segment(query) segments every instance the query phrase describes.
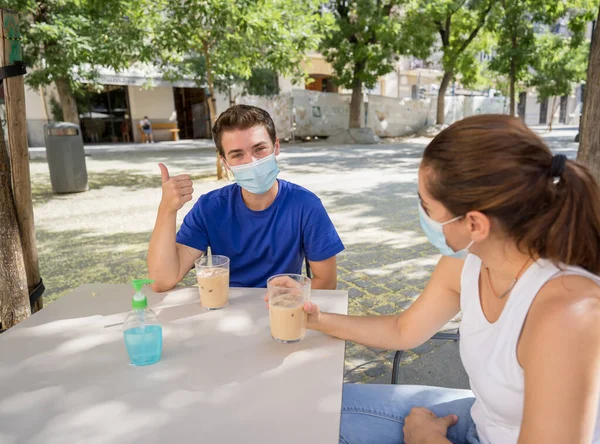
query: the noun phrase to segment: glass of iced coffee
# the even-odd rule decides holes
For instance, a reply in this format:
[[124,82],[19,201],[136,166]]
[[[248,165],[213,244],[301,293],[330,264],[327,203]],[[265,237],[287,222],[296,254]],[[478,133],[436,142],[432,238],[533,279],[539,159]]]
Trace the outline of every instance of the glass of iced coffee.
[[200,300],[202,307],[208,310],[214,310],[223,308],[227,306],[229,302],[228,298],[229,292],[229,269],[230,261],[228,257],[219,255],[205,255],[195,261],[195,267],[200,296]]
[[281,274],[269,278],[267,281],[267,289],[269,309],[271,335],[277,342],[290,343],[297,342],[304,338],[306,331],[307,315],[303,310],[304,303],[310,300],[311,281],[308,277],[296,274]]

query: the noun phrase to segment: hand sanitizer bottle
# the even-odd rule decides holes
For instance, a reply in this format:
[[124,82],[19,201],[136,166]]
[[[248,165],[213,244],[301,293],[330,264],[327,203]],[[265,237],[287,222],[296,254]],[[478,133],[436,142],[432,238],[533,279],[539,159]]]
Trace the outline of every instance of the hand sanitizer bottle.
[[131,364],[138,366],[149,365],[159,361],[162,353],[162,329],[157,315],[148,307],[148,303],[146,297],[141,291],[144,284],[148,284],[154,282],[151,280],[144,279],[140,280],[132,280],[132,284],[136,291],[132,301],[132,311],[127,317],[123,326],[125,343]]

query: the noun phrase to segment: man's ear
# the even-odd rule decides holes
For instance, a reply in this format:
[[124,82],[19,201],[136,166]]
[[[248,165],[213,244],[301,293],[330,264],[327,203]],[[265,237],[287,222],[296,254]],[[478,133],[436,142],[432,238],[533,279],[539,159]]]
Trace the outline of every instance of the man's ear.
[[280,153],[280,143],[279,138],[276,138],[276,140],[274,146],[274,152],[275,156],[278,156]]

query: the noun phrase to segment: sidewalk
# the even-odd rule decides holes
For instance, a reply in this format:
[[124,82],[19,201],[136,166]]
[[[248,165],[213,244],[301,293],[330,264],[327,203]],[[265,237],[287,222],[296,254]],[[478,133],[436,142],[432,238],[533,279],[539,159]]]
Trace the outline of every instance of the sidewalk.
[[[104,144],[88,144],[84,145],[84,149],[86,156],[92,156],[101,154],[139,152],[148,153],[173,150],[181,151],[203,149],[215,149],[215,145],[213,141],[208,139],[196,139],[192,140],[169,141],[152,143],[126,143]],[[42,147],[29,147],[29,153],[30,159],[46,159],[46,149],[43,145]]]

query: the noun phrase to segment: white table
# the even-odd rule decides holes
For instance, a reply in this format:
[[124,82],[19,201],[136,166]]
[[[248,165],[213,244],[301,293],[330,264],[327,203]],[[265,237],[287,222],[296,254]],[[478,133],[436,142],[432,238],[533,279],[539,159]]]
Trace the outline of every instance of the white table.
[[[155,294],[147,286],[144,291],[151,307],[158,312],[163,324],[163,357],[157,364],[141,367],[129,366],[121,325],[129,309],[133,289],[127,285],[85,284],[58,300],[15,327],[0,335],[0,444],[25,442],[50,444],[79,443],[238,443],[333,444],[338,443],[345,342],[310,330],[303,341],[295,344],[279,344],[270,338],[268,313],[263,300],[265,289],[230,289],[230,306],[222,310],[207,312],[200,308],[197,288],[179,288],[167,293]],[[312,298],[324,311],[347,313],[347,291],[312,291]]]

